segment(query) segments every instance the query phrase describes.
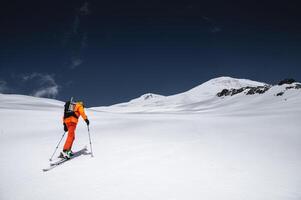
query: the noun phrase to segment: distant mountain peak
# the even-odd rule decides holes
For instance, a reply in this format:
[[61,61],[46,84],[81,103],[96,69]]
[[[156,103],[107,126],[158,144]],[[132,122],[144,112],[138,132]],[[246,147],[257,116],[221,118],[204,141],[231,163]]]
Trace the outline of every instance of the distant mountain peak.
[[222,86],[228,88],[236,88],[250,86],[262,86],[267,84],[265,83],[254,81],[247,79],[242,79],[234,78],[226,76],[223,76],[221,77],[214,78],[202,84],[203,85],[211,85]]
[[[239,79],[226,76],[213,78],[187,91],[169,96],[164,96],[151,93],[147,93],[128,102],[117,104],[107,107],[94,108],[97,110],[113,112],[212,112],[225,111],[234,112],[240,110],[249,111],[265,109],[274,112],[274,108],[271,103],[289,110],[299,104],[301,97],[301,84],[292,79],[286,79],[280,83],[283,85],[272,85],[261,82],[254,81],[246,79]],[[283,104],[284,100],[290,103]]]
[[151,93],[148,93],[141,96],[141,98],[145,100],[149,100],[157,97],[161,97],[161,95],[159,95]]
[[145,94],[144,94],[137,98],[130,101],[132,103],[138,102],[151,101],[157,99],[161,99],[159,98],[165,97],[165,96],[152,93],[147,93]]
[[246,79],[240,79],[224,76],[220,77],[211,79],[204,83],[200,85],[199,85],[184,93],[191,96],[196,96],[198,99],[200,96],[209,95],[216,95],[216,94],[224,89],[236,89],[244,87],[254,87],[268,85],[265,83],[259,82]]

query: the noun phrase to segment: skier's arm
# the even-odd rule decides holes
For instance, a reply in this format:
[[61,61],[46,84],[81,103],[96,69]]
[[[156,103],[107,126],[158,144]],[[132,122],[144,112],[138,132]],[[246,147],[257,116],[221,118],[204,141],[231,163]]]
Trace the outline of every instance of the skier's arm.
[[87,117],[84,111],[84,110],[83,106],[79,106],[79,109],[78,110],[80,114],[84,120],[87,120]]
[[87,124],[89,127],[89,123],[90,123],[84,111],[84,110],[83,106],[80,106],[79,108],[79,112],[80,114]]

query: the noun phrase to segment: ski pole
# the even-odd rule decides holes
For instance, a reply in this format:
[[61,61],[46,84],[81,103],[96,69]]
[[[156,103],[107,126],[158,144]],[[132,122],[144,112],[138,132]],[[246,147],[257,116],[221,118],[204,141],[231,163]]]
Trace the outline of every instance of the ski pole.
[[88,128],[88,132],[90,145],[91,153],[91,157],[95,157],[93,155],[92,145],[91,138],[90,134],[89,125],[87,126]]
[[63,139],[66,132],[64,130],[64,133],[61,138],[57,146],[56,147],[56,148],[54,152],[49,160],[52,161],[52,159],[58,148],[58,147],[60,144],[62,140]]

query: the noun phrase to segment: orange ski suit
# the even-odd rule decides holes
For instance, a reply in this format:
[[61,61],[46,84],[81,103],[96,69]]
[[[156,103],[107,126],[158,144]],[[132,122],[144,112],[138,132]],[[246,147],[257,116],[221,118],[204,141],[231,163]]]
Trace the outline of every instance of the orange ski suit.
[[63,149],[64,151],[69,150],[71,150],[73,143],[73,142],[75,138],[75,131],[78,121],[78,117],[80,117],[81,116],[85,121],[87,118],[87,117],[84,111],[84,108],[82,104],[78,103],[76,103],[74,110],[75,114],[77,117],[77,119],[75,116],[71,116],[67,118],[64,118],[63,116],[63,121],[66,125],[68,129],[68,135]]

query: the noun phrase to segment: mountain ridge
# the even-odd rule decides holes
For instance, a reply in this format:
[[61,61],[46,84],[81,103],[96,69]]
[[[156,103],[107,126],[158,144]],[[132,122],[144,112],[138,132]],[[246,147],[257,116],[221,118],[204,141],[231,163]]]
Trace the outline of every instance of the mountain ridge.
[[[187,111],[196,112],[216,107],[232,107],[236,104],[244,102],[247,104],[252,104],[255,102],[261,102],[262,106],[263,106],[269,102],[280,102],[289,99],[295,101],[297,99],[301,99],[300,92],[301,84],[290,79],[285,82],[281,81],[278,85],[272,85],[261,82],[254,81],[246,79],[241,79],[224,76],[221,77],[213,78],[189,90],[176,94],[168,96],[164,96],[159,94],[147,93],[142,95],[127,102],[107,106],[91,107],[90,109],[98,111],[117,112],[160,112]],[[1,103],[0,107],[5,108],[16,108],[25,109],[33,105],[38,109],[44,109],[48,107],[54,107],[59,108],[63,106],[64,102],[58,100],[21,95],[9,94],[0,94],[0,99]],[[244,99],[243,95],[249,95],[250,97]],[[264,94],[259,97],[258,94]]]
[[[150,93],[145,94],[128,102],[121,103],[106,107],[94,107],[93,109],[105,111],[122,112],[142,112],[148,111],[152,112],[169,111],[199,111],[207,108],[211,108],[215,105],[229,107],[234,107],[231,104],[241,103],[241,101],[245,101],[246,104],[251,104],[255,102],[261,101],[261,104],[268,104],[269,101],[282,101],[281,96],[285,98],[290,98],[291,93],[296,93],[299,99],[301,100],[300,92],[295,91],[287,93],[286,91],[290,89],[298,89],[299,83],[293,83],[281,85],[271,85],[266,83],[254,81],[246,79],[240,79],[229,77],[220,77],[211,79],[187,91],[177,94],[169,96],[164,96],[156,94]],[[248,98],[243,98],[242,95],[248,95]],[[259,97],[258,94],[264,94]]]

